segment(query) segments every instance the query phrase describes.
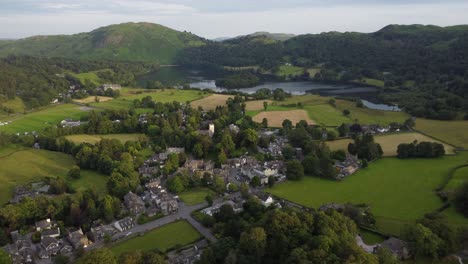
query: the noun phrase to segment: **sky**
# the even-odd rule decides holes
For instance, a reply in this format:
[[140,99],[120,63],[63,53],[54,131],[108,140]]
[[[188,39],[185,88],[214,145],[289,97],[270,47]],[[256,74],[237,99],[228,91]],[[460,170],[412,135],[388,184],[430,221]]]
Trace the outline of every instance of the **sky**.
[[443,26],[468,24],[468,0],[373,0],[330,0],[326,1],[310,0],[74,0],[0,0],[0,38],[21,38],[36,35],[72,34],[89,31],[107,25],[128,22],[149,22],[161,24],[179,30],[185,30],[206,38],[231,37],[261,31],[301,34],[340,31],[374,32],[389,24],[429,24]]

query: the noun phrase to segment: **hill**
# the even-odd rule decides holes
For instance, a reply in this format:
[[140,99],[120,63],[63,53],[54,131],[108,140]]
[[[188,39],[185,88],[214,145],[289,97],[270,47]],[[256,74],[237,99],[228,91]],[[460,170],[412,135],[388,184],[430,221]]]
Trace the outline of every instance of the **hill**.
[[25,55],[49,57],[63,57],[76,59],[134,61],[145,61],[158,62],[161,64],[172,64],[179,51],[185,48],[199,46],[204,44],[206,40],[187,32],[180,32],[157,24],[145,23],[126,23],[99,28],[91,32],[72,35],[40,36],[36,36],[24,39],[13,41],[0,42],[0,56],[13,55]]

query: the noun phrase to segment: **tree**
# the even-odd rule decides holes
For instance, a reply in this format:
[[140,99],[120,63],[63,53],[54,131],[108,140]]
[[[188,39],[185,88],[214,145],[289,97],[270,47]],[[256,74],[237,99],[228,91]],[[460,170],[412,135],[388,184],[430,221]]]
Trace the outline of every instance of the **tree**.
[[9,254],[2,248],[0,248],[0,263],[5,264],[11,264],[13,263],[11,258]]
[[286,175],[289,180],[300,180],[304,175],[304,169],[302,165],[299,161],[295,160],[292,160],[288,162],[287,163]]
[[259,187],[261,185],[261,181],[259,177],[257,176],[255,176],[251,179],[250,184],[251,186],[255,187]]
[[338,127],[339,136],[342,137],[344,137],[350,132],[349,127],[349,126],[343,123]]
[[36,232],[35,231],[31,237],[32,242],[36,244],[41,242],[41,232],[37,231]]
[[343,115],[348,116],[350,115],[350,111],[348,109],[344,109],[343,111]]
[[0,229],[0,247],[2,247],[8,244],[9,240],[7,235],[3,229]]
[[268,186],[271,188],[275,185],[276,179],[274,176],[270,176],[269,178],[268,176]]
[[263,118],[262,121],[261,125],[262,123],[262,127],[267,128],[268,126],[268,119],[267,118]]
[[314,175],[319,176],[319,162],[318,158],[314,155],[308,155],[310,156],[306,156],[302,162],[305,174],[310,175]]
[[439,249],[444,242],[428,228],[423,225],[418,223],[418,224],[408,227],[404,231],[402,236],[409,244],[410,250],[415,257],[421,256],[426,257],[437,258],[439,255]]
[[293,127],[293,126],[292,122],[288,119],[285,119],[282,123],[282,127],[283,129],[286,133],[290,131]]
[[379,247],[376,253],[377,256],[380,264],[398,264],[400,263],[395,255],[389,250],[385,248],[381,247]]
[[263,102],[264,111],[267,111],[268,106],[268,102],[266,101]]
[[457,209],[466,217],[468,217],[468,181],[466,181],[463,185],[458,188],[455,193],[454,202]]
[[220,193],[224,193],[226,190],[224,179],[224,178],[218,176],[214,176],[214,188],[216,192]]
[[248,198],[249,194],[249,188],[248,184],[247,184],[244,182],[242,182],[240,186],[240,192],[242,196],[242,197],[247,198]]
[[54,264],[66,264],[70,263],[70,261],[69,257],[63,255],[59,255],[54,258]]
[[113,254],[108,248],[104,247],[105,248],[102,248],[90,251],[85,254],[82,259],[77,262],[80,264],[97,264],[95,263],[104,264],[117,264],[117,262]]
[[68,176],[74,179],[79,179],[81,175],[80,173],[81,173],[80,169],[77,165],[73,166],[70,170],[69,169]]
[[203,146],[199,143],[198,143],[194,146],[193,150],[193,154],[194,154],[196,158],[202,158],[204,157],[204,153]]
[[209,206],[212,206],[213,204],[213,198],[211,194],[207,194],[205,197],[205,201],[207,202]]
[[261,227],[255,227],[248,231],[242,233],[240,238],[239,245],[240,250],[244,252],[247,255],[253,255],[256,259],[260,259],[264,256],[266,247],[267,241],[266,242],[267,236],[265,230]]
[[184,191],[185,189],[185,187],[181,178],[178,174],[177,176],[173,177],[174,178],[169,179],[167,185],[169,190],[174,193],[178,194]]

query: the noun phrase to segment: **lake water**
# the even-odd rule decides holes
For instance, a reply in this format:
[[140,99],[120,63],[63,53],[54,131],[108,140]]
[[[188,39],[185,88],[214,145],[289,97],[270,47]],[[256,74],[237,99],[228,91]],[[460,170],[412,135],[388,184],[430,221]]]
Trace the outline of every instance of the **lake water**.
[[240,91],[244,93],[251,94],[261,89],[268,89],[273,90],[280,88],[289,93],[296,95],[303,95],[309,93],[317,93],[322,95],[335,96],[344,96],[357,97],[368,100],[363,100],[364,105],[369,108],[387,111],[402,111],[396,106],[373,103],[369,101],[376,97],[378,88],[353,84],[332,84],[308,81],[292,82],[266,82],[252,88],[232,89],[228,89],[216,86],[215,80],[212,76],[207,78],[201,75],[200,71],[186,71],[180,68],[168,67],[164,67],[157,72],[144,75],[138,78],[138,82],[139,86],[144,87],[148,81],[159,81],[166,85],[175,86],[181,86],[188,83],[191,88],[208,89],[218,92],[231,91]]

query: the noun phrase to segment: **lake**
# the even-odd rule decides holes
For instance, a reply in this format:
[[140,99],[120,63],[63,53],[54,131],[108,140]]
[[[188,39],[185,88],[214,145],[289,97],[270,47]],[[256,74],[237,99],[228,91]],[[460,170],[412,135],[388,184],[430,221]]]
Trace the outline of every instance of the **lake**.
[[280,88],[289,93],[296,95],[303,95],[309,93],[316,93],[322,95],[329,96],[358,97],[362,99],[365,106],[369,108],[387,111],[402,111],[396,106],[370,102],[369,100],[375,101],[378,88],[356,84],[334,84],[308,81],[286,82],[266,82],[254,87],[237,89],[228,89],[217,86],[213,76],[208,77],[202,76],[201,71],[193,70],[189,71],[173,67],[163,67],[158,72],[150,73],[138,77],[138,86],[145,87],[148,81],[159,81],[166,85],[177,87],[187,84],[192,88],[209,89],[216,92],[233,91],[238,91],[249,94],[252,94],[261,89],[266,89],[273,90]]

